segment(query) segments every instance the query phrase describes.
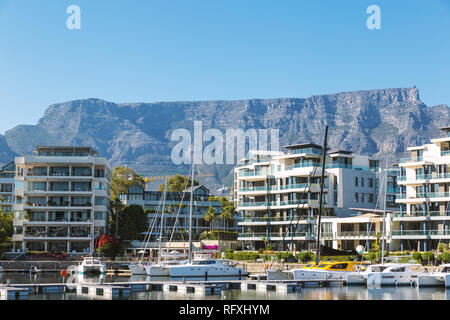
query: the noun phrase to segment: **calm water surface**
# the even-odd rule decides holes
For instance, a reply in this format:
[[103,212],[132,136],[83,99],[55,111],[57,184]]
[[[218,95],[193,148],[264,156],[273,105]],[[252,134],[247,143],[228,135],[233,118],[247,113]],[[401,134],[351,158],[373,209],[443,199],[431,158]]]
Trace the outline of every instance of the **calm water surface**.
[[[191,293],[167,292],[158,291],[148,292],[140,292],[132,293],[130,297],[117,297],[117,299],[132,300],[238,300],[242,299],[257,300],[450,300],[450,289],[439,288],[398,287],[368,288],[364,286],[345,286],[341,287],[319,288],[302,288],[300,292],[290,293],[278,293],[273,291],[261,292],[254,290],[243,292],[240,290],[224,290],[221,294],[215,295],[199,295]],[[59,283],[63,282],[63,278],[57,273],[46,273],[34,275],[19,273],[0,273],[0,283]],[[76,276],[66,279],[66,282],[77,283],[81,282],[86,283],[98,283],[146,281],[154,280],[159,281],[166,281],[170,279],[161,277],[153,278],[142,276],[133,276],[129,277],[119,276],[100,276],[94,277]],[[94,300],[103,299],[103,296],[92,296],[88,294],[67,293],[61,294],[33,294],[28,297],[29,300]],[[224,279],[233,279],[231,278],[221,278]]]

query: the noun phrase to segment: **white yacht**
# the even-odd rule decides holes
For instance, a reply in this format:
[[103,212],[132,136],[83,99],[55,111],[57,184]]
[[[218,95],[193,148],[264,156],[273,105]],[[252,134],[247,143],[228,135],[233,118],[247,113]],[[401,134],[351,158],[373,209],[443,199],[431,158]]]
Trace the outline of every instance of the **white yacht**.
[[267,271],[267,280],[293,280],[293,274],[291,270],[270,269],[269,269]]
[[347,273],[346,277],[347,283],[347,285],[366,285],[367,283],[367,277],[369,272],[380,272],[387,268],[387,264],[375,264],[377,265],[372,265],[368,266],[365,270]]
[[293,276],[293,280],[331,280],[329,279],[338,280],[345,280],[348,273],[360,270],[361,264],[355,261],[345,261],[341,262],[320,262],[318,266],[314,266],[295,269],[291,270]]
[[148,265],[147,264],[140,262],[142,263],[133,263],[128,265],[130,271],[132,275],[147,275],[146,269],[144,268]]
[[245,276],[248,274],[244,269],[236,267],[232,264],[230,260],[224,259],[217,259],[205,257],[197,257],[190,262],[191,263],[187,262],[182,264],[170,266],[168,269],[170,270],[170,277],[199,277],[220,276],[224,277],[231,276]]
[[106,266],[100,259],[92,257],[85,257],[81,263],[77,266],[77,272],[80,274],[105,274],[106,270]]
[[389,286],[402,285],[413,285],[417,284],[419,275],[423,274],[423,273],[413,270],[413,268],[421,267],[421,264],[383,264],[387,267],[382,271],[372,272],[368,272],[367,277],[367,285]]
[[445,287],[446,285],[446,277],[450,275],[450,264],[443,264],[438,272],[424,273],[418,276],[418,283],[419,287],[430,286],[438,286]]

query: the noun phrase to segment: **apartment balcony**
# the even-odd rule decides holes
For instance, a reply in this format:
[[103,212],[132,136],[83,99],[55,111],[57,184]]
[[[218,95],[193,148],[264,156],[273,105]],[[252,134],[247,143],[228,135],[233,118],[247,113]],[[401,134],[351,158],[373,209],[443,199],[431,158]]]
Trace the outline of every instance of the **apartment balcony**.
[[[370,231],[369,232],[365,231],[346,231],[344,232],[337,232],[335,236],[335,238],[340,240],[349,239],[356,239],[354,240],[363,239],[376,239],[377,232],[378,233],[382,234],[380,232]],[[389,237],[385,235],[385,240]]]
[[261,241],[265,240],[280,241],[284,239],[285,241],[292,240],[315,240],[315,234],[307,232],[283,232],[261,233],[246,232],[244,233],[238,233],[238,241]]
[[430,211],[426,212],[414,212],[399,214],[401,213],[394,213],[393,217],[393,221],[414,221],[435,220],[450,220],[450,214],[446,214],[445,212],[437,211]]
[[[294,184],[278,186],[276,185],[268,187],[267,186],[249,187],[238,188],[239,193],[260,194],[264,194],[269,193],[271,194],[287,192],[301,191],[305,192],[310,189],[316,191],[320,191],[320,184],[318,183],[311,184],[306,183]],[[328,189],[328,184],[324,184],[324,190]]]
[[441,156],[450,156],[450,150],[444,150],[440,152]]
[[420,157],[416,157],[400,158],[399,161],[399,166],[406,167],[420,167],[424,165],[424,164],[429,161],[424,160],[423,156],[418,156]]
[[445,183],[446,182],[450,182],[450,173],[443,173],[439,174],[428,174],[416,175],[416,176],[412,178],[408,178],[405,176],[397,177],[398,184],[404,185],[411,184],[415,185],[413,184],[421,185],[424,183],[430,183],[432,182],[437,183],[441,182]]
[[450,230],[394,230],[390,233],[392,234],[392,239],[450,239]]
[[239,178],[241,179],[253,181],[262,180],[264,180],[270,176],[270,175],[268,172],[264,171],[240,171],[238,174]]
[[288,217],[248,217],[244,218],[236,219],[239,226],[245,226],[272,225],[301,224],[315,224],[317,220],[304,216],[293,216],[292,218]]

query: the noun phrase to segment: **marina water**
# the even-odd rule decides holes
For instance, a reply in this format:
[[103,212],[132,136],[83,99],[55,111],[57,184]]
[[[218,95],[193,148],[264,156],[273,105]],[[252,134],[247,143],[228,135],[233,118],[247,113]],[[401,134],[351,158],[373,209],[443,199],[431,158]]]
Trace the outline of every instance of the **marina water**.
[[[425,288],[404,286],[400,287],[377,287],[355,286],[340,286],[336,287],[316,288],[302,288],[299,292],[283,293],[272,291],[261,291],[251,290],[247,291],[235,290],[223,290],[221,294],[199,295],[188,293],[155,291],[143,292],[132,292],[130,296],[113,298],[123,300],[450,300],[450,289],[440,288]],[[49,283],[63,283],[63,277],[57,273],[26,274],[22,273],[0,273],[0,283],[6,284]],[[152,278],[144,276],[133,276],[129,277],[104,275],[91,277],[81,276],[67,277],[65,282],[101,283],[151,281],[181,281],[181,279],[171,279],[162,277]],[[39,294],[33,294],[26,298],[29,300],[98,300],[103,298],[86,294],[78,294],[74,291],[65,293]],[[237,278],[214,278],[214,280],[240,280]],[[196,278],[187,278],[184,280],[203,280]]]

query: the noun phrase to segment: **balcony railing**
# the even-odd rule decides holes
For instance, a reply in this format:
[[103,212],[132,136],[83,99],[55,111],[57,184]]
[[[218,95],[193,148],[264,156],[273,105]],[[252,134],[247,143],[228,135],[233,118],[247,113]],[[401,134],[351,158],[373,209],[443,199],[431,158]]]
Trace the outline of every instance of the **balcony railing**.
[[396,194],[396,199],[412,199],[431,198],[443,198],[450,197],[450,192],[434,192],[430,193],[416,193],[416,195],[414,196],[409,195],[409,196],[406,194]]
[[375,237],[376,233],[375,231],[368,231],[370,232],[364,231],[347,231],[343,232],[337,232],[336,236],[339,237]]
[[400,158],[399,161],[400,163],[413,162],[418,162],[423,161],[423,156],[418,156],[420,157],[416,157]]
[[399,213],[394,213],[393,217],[395,218],[404,217],[408,218],[409,217],[424,217],[429,216],[433,217],[438,216],[450,216],[445,213],[446,212],[434,211],[430,211],[426,212],[412,212],[408,214],[407,213],[403,213],[403,215]]
[[441,151],[441,156],[449,156],[450,154],[450,150],[445,150]]
[[291,238],[292,237],[315,237],[315,233],[305,232],[281,232],[262,233],[246,232],[244,233],[240,233],[238,234],[238,238],[266,238],[270,241],[270,238],[279,237]]
[[239,172],[239,176],[242,177],[260,176],[264,176],[268,174],[264,171],[243,171]]
[[393,236],[422,236],[445,235],[450,235],[450,230],[393,230],[392,233]]
[[284,217],[248,217],[235,219],[239,222],[275,222],[286,221],[288,222],[292,220],[292,221],[303,220],[308,220],[308,216],[302,215],[304,216],[298,216],[288,217],[290,216]]

